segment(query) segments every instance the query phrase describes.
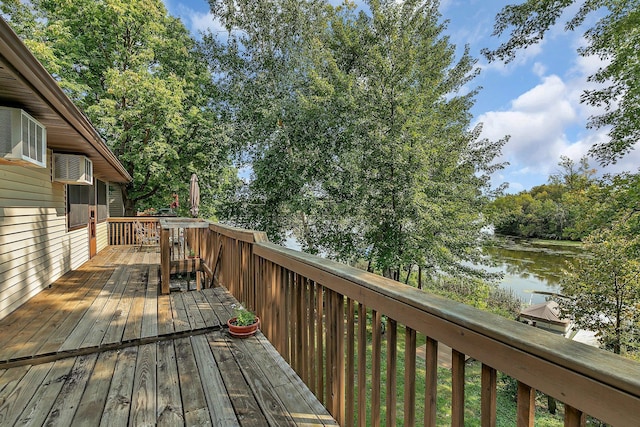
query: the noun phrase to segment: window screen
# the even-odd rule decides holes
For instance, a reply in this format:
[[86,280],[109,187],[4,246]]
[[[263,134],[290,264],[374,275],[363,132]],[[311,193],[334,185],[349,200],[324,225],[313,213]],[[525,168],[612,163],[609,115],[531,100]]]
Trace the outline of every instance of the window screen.
[[88,224],[89,220],[89,210],[90,186],[83,186],[67,185],[67,193],[68,225],[69,229],[79,228]]
[[96,186],[97,202],[97,221],[101,222],[105,221],[108,217],[107,194],[108,189],[106,183],[95,179]]

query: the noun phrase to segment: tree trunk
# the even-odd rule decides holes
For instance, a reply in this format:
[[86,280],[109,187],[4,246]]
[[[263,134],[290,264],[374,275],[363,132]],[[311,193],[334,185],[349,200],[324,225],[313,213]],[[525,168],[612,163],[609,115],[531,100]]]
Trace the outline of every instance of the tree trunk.
[[557,408],[556,400],[551,396],[547,395],[547,400],[549,413],[555,416]]

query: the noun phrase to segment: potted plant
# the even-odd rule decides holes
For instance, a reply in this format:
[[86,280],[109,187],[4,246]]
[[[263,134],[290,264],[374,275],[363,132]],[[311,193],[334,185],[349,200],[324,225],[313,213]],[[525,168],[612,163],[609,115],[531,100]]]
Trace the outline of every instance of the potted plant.
[[190,248],[188,256],[188,258],[196,258],[196,254],[194,249],[192,248]]
[[235,316],[226,321],[229,328],[229,332],[233,337],[243,338],[251,336],[258,330],[260,322],[260,318],[250,311],[241,306],[234,307],[234,312]]

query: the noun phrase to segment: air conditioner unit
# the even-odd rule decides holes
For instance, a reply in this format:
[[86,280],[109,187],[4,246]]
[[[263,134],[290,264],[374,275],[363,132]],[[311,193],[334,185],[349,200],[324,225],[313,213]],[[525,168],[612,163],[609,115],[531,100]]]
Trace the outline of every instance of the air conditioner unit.
[[75,185],[93,185],[93,168],[92,161],[86,157],[81,155],[54,153],[54,181]]
[[24,111],[16,108],[0,107],[0,163],[16,164],[46,168],[46,131],[45,127]]

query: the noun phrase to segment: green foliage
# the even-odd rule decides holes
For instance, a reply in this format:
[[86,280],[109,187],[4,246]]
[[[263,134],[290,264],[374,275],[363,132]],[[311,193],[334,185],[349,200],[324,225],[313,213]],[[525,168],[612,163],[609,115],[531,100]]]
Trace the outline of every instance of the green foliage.
[[596,23],[585,31],[586,47],[578,49],[582,56],[596,55],[606,61],[605,65],[589,78],[589,81],[600,83],[604,85],[602,89],[586,90],[582,96],[582,101],[594,106],[604,107],[605,113],[591,118],[588,127],[612,127],[609,132],[610,140],[595,145],[591,150],[603,164],[614,163],[631,150],[640,138],[640,81],[637,77],[640,73],[640,32],[638,31],[640,19],[640,2],[636,0],[598,0],[579,2],[572,0],[555,1],[526,0],[519,5],[506,5],[497,16],[493,35],[501,35],[510,30],[510,38],[495,50],[484,49],[483,53],[490,60],[512,60],[519,49],[538,43],[566,10],[577,10],[572,5],[579,3],[579,7],[573,18],[566,23],[565,30],[575,30],[591,15],[597,19]]
[[236,318],[235,324],[238,326],[248,326],[253,324],[256,322],[256,318],[255,314],[239,305],[238,307],[234,308],[234,314]]
[[233,185],[225,171],[228,167],[225,132],[215,110],[215,94],[208,69],[188,31],[178,19],[168,16],[161,0],[88,0],[68,1],[34,0],[27,5],[18,7],[14,2],[3,3],[3,11],[10,15],[10,23],[19,32],[48,70],[52,71],[71,99],[85,112],[133,178],[133,183],[122,188],[127,215],[149,207],[157,208],[169,205],[174,191],[187,199],[190,174],[196,172],[200,177],[203,216],[215,216],[215,200],[221,189],[219,184],[213,184],[221,174],[227,178],[220,181]]
[[514,195],[505,195],[494,200],[486,209],[485,213],[494,225],[496,232],[500,234],[533,238],[575,240],[579,240],[587,235],[589,231],[580,225],[585,218],[591,202],[591,196],[599,188],[593,177],[595,171],[590,168],[586,158],[582,158],[578,165],[566,157],[562,157],[559,163],[560,169],[557,173],[550,176],[548,184],[541,185]]
[[504,141],[479,140],[480,127],[469,130],[474,91],[463,91],[476,74],[475,61],[466,52],[457,61],[439,20],[435,1],[367,2],[367,12],[356,13],[354,6],[348,3],[334,8],[322,1],[300,2],[267,0],[252,2],[211,1],[212,9],[231,32],[227,41],[210,36],[206,40],[211,64],[217,67],[219,86],[230,96],[227,113],[235,125],[233,138],[242,145],[241,159],[251,165],[253,176],[240,195],[235,222],[267,231],[271,239],[281,242],[293,228],[306,251],[324,254],[343,261],[366,260],[374,270],[398,279],[400,272],[419,265],[433,275],[441,272],[462,276],[483,275],[478,269],[462,267],[462,261],[475,261],[480,255],[478,249],[485,237],[481,231],[485,223],[480,213],[490,191],[489,175],[501,166],[494,163]]
[[571,299],[561,302],[563,312],[573,318],[579,327],[597,332],[601,344],[618,354],[638,352],[640,317],[640,235],[631,232],[629,225],[623,222],[616,222],[609,228],[593,232],[585,241],[585,248],[589,256],[578,260],[575,264],[568,266],[565,279],[562,284],[562,292]]

